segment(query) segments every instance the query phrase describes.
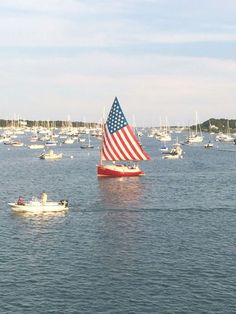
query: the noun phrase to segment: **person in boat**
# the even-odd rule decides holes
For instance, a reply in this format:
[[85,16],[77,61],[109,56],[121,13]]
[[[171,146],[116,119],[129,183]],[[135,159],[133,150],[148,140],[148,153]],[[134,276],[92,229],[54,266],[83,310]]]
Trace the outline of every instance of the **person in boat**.
[[23,197],[21,196],[20,195],[17,201],[17,205],[25,205],[25,202]]
[[41,202],[44,206],[46,204],[47,200],[47,194],[44,190],[41,194]]

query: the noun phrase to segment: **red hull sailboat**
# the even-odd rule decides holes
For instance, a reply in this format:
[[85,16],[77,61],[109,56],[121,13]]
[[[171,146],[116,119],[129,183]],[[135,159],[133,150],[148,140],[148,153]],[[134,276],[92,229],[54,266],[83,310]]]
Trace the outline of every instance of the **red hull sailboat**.
[[[135,176],[140,176],[144,175],[144,173],[137,164],[138,161],[145,160],[150,160],[149,156],[143,149],[140,144],[131,127],[128,123],[124,115],[117,98],[115,98],[111,109],[106,122],[103,128],[103,135],[100,153],[100,163],[97,168],[97,175],[100,176],[126,177]],[[113,163],[107,164],[106,162],[109,161]],[[119,161],[119,164],[115,163]]]

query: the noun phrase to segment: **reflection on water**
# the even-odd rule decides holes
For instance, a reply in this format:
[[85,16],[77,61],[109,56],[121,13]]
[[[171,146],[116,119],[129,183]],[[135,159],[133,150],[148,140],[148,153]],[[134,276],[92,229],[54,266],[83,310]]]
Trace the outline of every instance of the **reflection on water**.
[[117,178],[105,177],[99,178],[98,176],[98,185],[100,194],[101,202],[105,208],[111,209],[112,208],[120,208],[124,209],[132,207],[137,208],[143,195],[145,186],[142,180],[142,178],[138,177],[125,177]]
[[42,213],[24,212],[16,212],[12,211],[11,215],[17,217],[28,218],[32,218],[36,221],[47,221],[52,220],[56,218],[63,217],[65,217],[67,213],[67,211],[55,212],[46,212]]

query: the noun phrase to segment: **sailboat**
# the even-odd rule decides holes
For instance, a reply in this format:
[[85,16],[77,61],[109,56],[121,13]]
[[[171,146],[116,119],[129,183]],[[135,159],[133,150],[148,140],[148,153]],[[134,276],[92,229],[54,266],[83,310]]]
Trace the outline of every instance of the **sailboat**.
[[197,111],[196,113],[196,120],[195,131],[194,133],[190,132],[190,128],[189,131],[189,133],[185,143],[187,144],[198,143],[202,142],[203,140],[203,138],[201,128],[199,122],[198,124]]
[[[134,132],[128,123],[124,115],[118,100],[116,96],[114,101],[109,114],[106,122],[103,126],[103,134],[100,151],[100,162],[97,168],[97,175],[100,176],[125,177],[134,176],[140,176],[144,175],[144,173],[137,164],[138,161],[145,160],[150,160],[149,155],[144,151],[139,142]],[[113,162],[109,164],[106,164],[106,160],[107,161]],[[120,164],[116,164],[117,161]]]
[[220,141],[221,142],[232,142],[234,141],[234,137],[231,134],[229,123],[229,120],[227,120],[227,132],[225,133],[220,133],[216,136],[216,140]]
[[80,146],[81,149],[90,149],[94,148],[94,145],[91,144],[90,137],[90,131],[88,134],[88,143],[85,143],[81,145]]
[[203,146],[206,148],[213,148],[214,145],[213,144],[211,141],[211,131],[210,133],[211,129],[211,124],[209,119],[209,139],[208,143]]

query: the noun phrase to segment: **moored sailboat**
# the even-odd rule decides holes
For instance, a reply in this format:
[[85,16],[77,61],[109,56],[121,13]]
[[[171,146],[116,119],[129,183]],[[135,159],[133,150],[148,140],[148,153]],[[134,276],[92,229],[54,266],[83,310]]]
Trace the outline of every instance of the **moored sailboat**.
[[[131,176],[139,176],[144,175],[144,173],[137,164],[138,161],[145,160],[150,160],[149,156],[143,149],[140,144],[131,127],[128,123],[124,115],[117,98],[115,98],[111,109],[106,122],[103,128],[103,136],[101,145],[100,156],[100,162],[97,168],[97,175],[100,176],[126,177]],[[109,164],[104,163],[107,161],[113,162]],[[117,161],[120,164],[116,164]]]
[[187,144],[197,143],[201,143],[203,140],[203,138],[200,124],[198,122],[197,111],[196,114],[196,119],[195,132],[191,132],[193,131],[189,129],[188,137],[187,138],[185,142]]

